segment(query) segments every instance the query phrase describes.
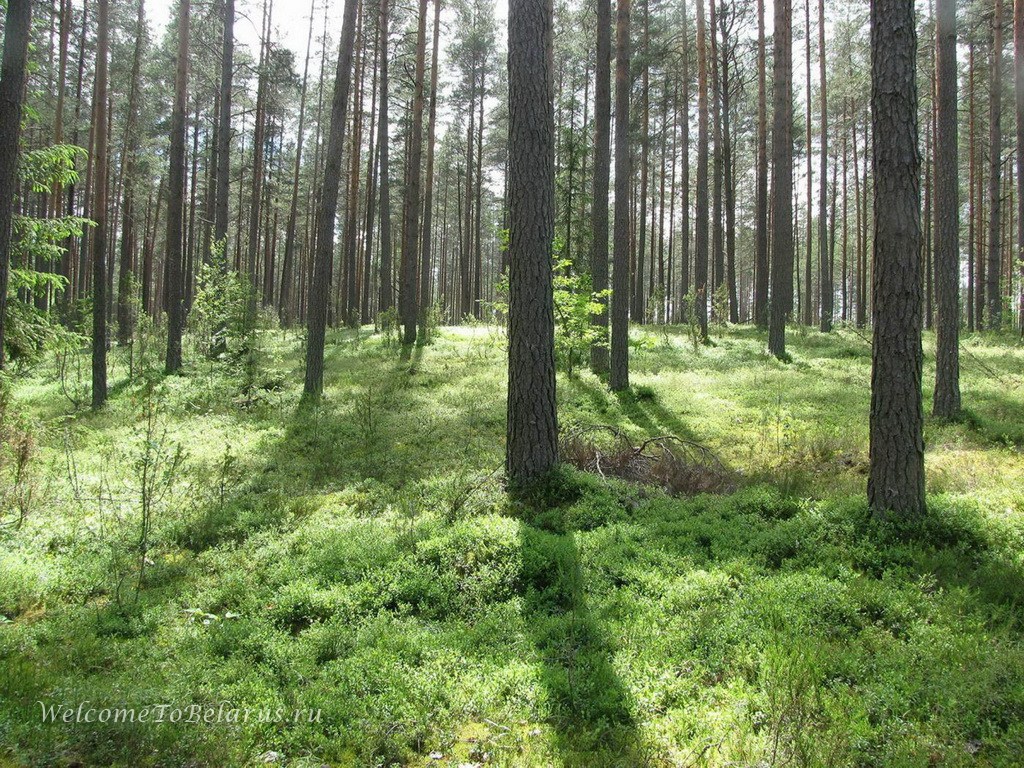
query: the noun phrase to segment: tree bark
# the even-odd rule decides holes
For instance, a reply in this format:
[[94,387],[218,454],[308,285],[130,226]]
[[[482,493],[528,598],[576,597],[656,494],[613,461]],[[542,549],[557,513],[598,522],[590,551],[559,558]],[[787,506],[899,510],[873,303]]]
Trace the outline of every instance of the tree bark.
[[643,0],[644,7],[640,57],[641,61],[640,126],[640,141],[641,147],[639,193],[639,215],[636,228],[638,244],[635,256],[636,266],[632,288],[631,320],[636,323],[644,323],[646,318],[644,291],[645,257],[647,233],[647,212],[649,193],[649,184],[648,180],[650,143],[649,70],[649,28],[650,12],[648,0]]
[[768,345],[769,352],[780,359],[786,358],[785,327],[793,308],[793,273],[794,244],[793,240],[792,115],[792,55],[791,0],[777,0],[774,5],[773,85],[772,186],[772,209],[771,302]]
[[414,89],[408,170],[405,188],[405,205],[403,243],[401,262],[401,288],[399,298],[399,308],[400,320],[403,326],[403,342],[408,345],[416,341],[416,327],[418,311],[416,271],[419,250],[422,137],[425,67],[426,32],[427,0],[419,0]]
[[379,166],[379,207],[380,227],[379,231],[380,245],[379,312],[386,312],[394,306],[391,229],[390,184],[389,155],[389,58],[390,54],[389,39],[389,7],[388,0],[381,0],[380,14],[382,55],[381,60],[378,126]]
[[166,241],[168,338],[165,366],[166,373],[173,374],[180,369],[182,362],[182,336],[184,323],[183,284],[183,223],[186,119],[185,115],[188,74],[190,0],[179,0],[178,41],[176,64],[174,105],[172,111],[169,155],[167,227]]
[[299,112],[296,142],[296,152],[293,173],[291,198],[286,231],[279,302],[281,323],[286,327],[290,326],[294,315],[293,311],[292,286],[294,279],[295,246],[297,237],[297,225],[298,203],[304,134],[308,78],[315,9],[315,0],[313,0],[310,9],[310,21],[307,39],[307,45],[300,96]]
[[907,519],[925,513],[925,490],[922,391],[922,306],[920,195],[920,159],[918,153],[917,96],[915,70],[917,44],[913,0],[874,0],[871,7],[872,107],[874,194],[873,352],[868,499],[874,514]]
[[[717,293],[724,280],[725,265],[724,236],[722,217],[723,158],[722,143],[722,98],[721,93],[717,13],[716,6],[717,0],[709,0],[708,29],[710,36],[710,45],[711,79],[710,83],[711,97],[712,142],[711,167],[712,176],[711,219],[712,264],[711,269],[711,295],[712,313],[716,312]],[[725,318],[713,317],[717,321],[721,321]]]
[[423,214],[423,237],[420,268],[419,306],[420,310],[420,333],[425,342],[429,340],[427,318],[431,303],[432,257],[431,250],[434,179],[434,167],[438,81],[439,31],[441,0],[434,0],[433,35],[431,59],[430,104],[428,112],[427,151]]
[[346,206],[346,221],[344,227],[343,254],[343,280],[339,281],[343,290],[341,298],[341,318],[346,326],[358,328],[360,324],[358,293],[359,286],[357,260],[357,234],[359,219],[359,196],[362,138],[365,66],[366,55],[363,49],[363,14],[360,7],[355,45],[356,52],[355,81],[356,85],[353,97],[353,123],[349,154],[348,199]]
[[[597,20],[595,82],[595,107],[593,191],[591,268],[594,291],[600,294],[608,290],[609,256],[609,209],[611,92],[610,79],[611,37],[611,0],[596,0]],[[608,372],[608,297],[601,294],[598,300],[602,309],[592,315],[592,325],[598,329],[601,338],[592,346],[590,363],[593,373],[600,375]]]
[[358,0],[345,0],[342,30],[333,96],[322,189],[319,204],[316,245],[308,300],[306,365],[303,398],[307,400],[318,398],[322,393],[325,337],[339,187],[344,143],[345,139],[347,110],[351,85],[353,53]]
[[[0,371],[5,367],[5,321],[13,227],[13,216],[16,202],[18,154],[27,65],[27,53],[31,30],[31,0],[9,0],[7,7],[2,65],[0,73]],[[103,394],[105,400],[105,349],[103,363]]]
[[510,234],[509,363],[506,474],[512,487],[540,478],[554,467],[558,460],[551,247],[554,230],[554,131],[552,57],[552,7],[549,0],[511,0],[509,8],[509,174]]
[[736,190],[731,120],[731,86],[729,62],[732,52],[729,36],[731,24],[727,25],[728,16],[724,4],[718,13],[721,38],[722,149],[723,186],[725,225],[725,262],[726,278],[729,306],[729,322],[739,324],[739,309],[737,283],[736,254]]
[[137,104],[144,32],[144,2],[139,0],[135,40],[125,132],[124,161],[124,186],[122,202],[122,228],[118,282],[117,312],[118,344],[123,347],[131,342],[133,324],[132,307],[132,282],[135,240],[133,188],[135,181],[135,163],[138,150],[138,109]]
[[257,94],[254,117],[253,150],[253,170],[248,227],[246,269],[249,275],[251,290],[249,301],[249,322],[254,321],[257,297],[260,290],[258,276],[258,257],[260,238],[260,228],[263,197],[263,181],[265,176],[264,159],[264,138],[266,118],[267,62],[269,50],[270,20],[272,5],[268,0],[264,0],[262,30],[260,40],[260,54],[258,63]]
[[987,323],[989,330],[1000,330],[1002,318],[1002,299],[1000,294],[1001,254],[1000,222],[1001,212],[1000,185],[1002,161],[1001,148],[1002,144],[1001,113],[1003,33],[1002,28],[1002,0],[994,0],[992,23],[991,78],[990,82],[989,149],[990,163],[989,180],[988,260],[986,265]]
[[1018,267],[1020,271],[1020,293],[1018,301],[1018,320],[1020,333],[1024,338],[1024,0],[1015,0],[1013,24],[1015,70],[1016,144],[1017,206],[1017,246],[1016,255]]
[[935,143],[934,262],[937,309],[936,326],[936,380],[932,412],[937,417],[951,419],[959,415],[961,404],[959,381],[960,269],[959,246],[958,154],[956,32],[956,0],[936,0],[936,132]]
[[708,164],[709,138],[707,50],[704,0],[697,0],[696,27],[696,41],[698,61],[698,154],[696,176],[695,243],[693,282],[694,310],[702,338],[708,339],[708,284],[709,228]]
[[92,217],[94,221],[92,249],[93,271],[93,312],[92,393],[91,404],[94,410],[102,407],[107,399],[107,375],[106,364],[107,342],[106,307],[108,301],[106,273],[107,267],[107,180],[108,144],[107,95],[109,36],[109,0],[98,0],[97,35],[97,57],[95,73],[95,93],[93,111],[95,138],[94,188]]
[[681,10],[684,47],[681,70],[682,88],[682,96],[680,152],[682,158],[680,188],[681,203],[680,210],[680,229],[681,251],[679,261],[680,270],[677,310],[677,321],[688,322],[690,318],[684,317],[685,305],[684,299],[690,291],[690,172],[689,159],[690,137],[689,112],[690,105],[689,59],[690,55],[687,12],[685,0],[683,0]]
[[217,170],[214,235],[214,240],[222,246],[223,268],[227,269],[227,248],[226,244],[229,208],[230,167],[232,85],[233,77],[233,54],[234,0],[224,0],[223,11],[223,29],[217,145]]
[[757,113],[755,205],[755,281],[753,301],[753,312],[755,324],[760,328],[768,328],[768,291],[769,281],[768,226],[768,168],[767,145],[767,110],[765,20],[764,0],[757,0],[758,37],[757,46],[757,65],[758,99]]
[[831,250],[828,246],[828,193],[826,181],[828,177],[828,116],[826,62],[824,0],[818,0],[818,54],[820,89],[820,155],[818,229],[820,304],[820,330],[827,333],[832,330],[834,307],[833,267]]
[[629,263],[630,259],[629,206],[629,194],[632,177],[629,144],[630,52],[629,28],[630,18],[630,0],[618,0],[616,20],[615,124],[615,175],[614,198],[612,299],[611,316],[611,344],[609,386],[613,392],[624,390],[629,387],[628,349],[630,286]]

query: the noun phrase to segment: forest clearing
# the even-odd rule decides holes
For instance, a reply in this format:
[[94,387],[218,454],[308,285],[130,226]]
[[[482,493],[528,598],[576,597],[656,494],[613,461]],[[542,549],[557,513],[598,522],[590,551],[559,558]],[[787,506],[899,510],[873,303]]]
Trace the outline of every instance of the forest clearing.
[[291,768],[425,766],[460,768],[1017,768],[1024,750],[1024,0],[0,0],[0,768]]
[[[731,475],[726,494],[672,497],[659,488],[565,468],[537,511],[510,502],[502,487],[506,341],[500,327],[441,328],[434,342],[409,355],[368,328],[329,334],[323,402],[300,409],[301,350],[294,333],[266,332],[252,398],[239,397],[239,379],[218,363],[196,362],[180,376],[154,382],[115,359],[111,374],[119,393],[102,413],[72,406],[54,369],[46,365],[14,390],[36,442],[22,482],[31,510],[0,556],[0,655],[0,728],[15,765],[244,765],[275,756],[288,766],[353,765],[1014,765],[1024,749],[1024,645],[1020,609],[1024,523],[1024,350],[1009,339],[966,338],[962,385],[971,414],[964,423],[926,423],[930,516],[916,534],[871,520],[863,495],[867,460],[870,348],[857,331],[793,334],[793,363],[777,363],[750,328],[716,331],[714,347],[693,347],[684,328],[633,329],[633,392],[611,395],[590,372],[558,376],[558,406],[564,428],[615,425],[634,441],[670,433],[709,447]],[[240,704],[320,712],[319,723],[43,724],[39,701],[129,707]],[[153,473],[145,574],[136,559],[146,467]],[[927,337],[926,375],[934,357]]]

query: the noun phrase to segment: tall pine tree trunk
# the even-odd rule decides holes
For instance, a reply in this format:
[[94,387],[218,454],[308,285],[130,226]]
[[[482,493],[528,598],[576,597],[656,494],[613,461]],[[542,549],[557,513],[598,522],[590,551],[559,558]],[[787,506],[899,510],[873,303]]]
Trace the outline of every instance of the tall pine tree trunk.
[[725,224],[725,258],[726,278],[729,306],[729,321],[734,324],[739,323],[739,313],[736,260],[736,192],[731,121],[731,87],[729,62],[732,56],[728,32],[726,8],[724,4],[719,13],[719,24],[721,35],[721,61],[723,185]]
[[108,144],[107,95],[109,36],[109,0],[98,0],[97,35],[97,60],[95,74],[95,93],[93,109],[94,141],[95,160],[94,165],[94,188],[92,217],[94,221],[92,248],[93,278],[93,309],[92,392],[91,404],[94,409],[102,407],[107,398],[107,374],[106,365],[107,343],[106,307],[108,298],[106,273],[107,267],[107,180]]
[[434,0],[433,36],[431,60],[430,101],[428,116],[426,171],[423,212],[423,238],[420,268],[419,307],[420,313],[419,332],[425,342],[429,340],[427,336],[429,332],[427,318],[431,304],[432,254],[432,241],[435,143],[437,115],[438,73],[439,40],[440,36],[440,10],[441,0]]
[[549,0],[511,0],[509,10],[509,151],[510,155],[509,202],[510,206],[509,343],[506,474],[513,488],[541,477],[553,468],[558,460],[551,247],[554,234],[554,129],[552,61],[552,7]]
[[[10,263],[15,197],[18,183],[17,172],[23,98],[27,67],[27,53],[31,30],[31,0],[9,0],[7,7],[2,65],[0,73],[0,371],[5,365],[5,322]],[[102,405],[106,392],[104,347],[102,363],[103,376],[102,385],[103,397],[97,405]],[[94,350],[94,374],[96,370],[96,354]],[[102,0],[104,10],[106,0]]]
[[768,168],[767,145],[767,105],[764,0],[757,0],[758,37],[757,48],[757,71],[758,91],[756,152],[755,213],[755,280],[753,300],[754,323],[760,328],[766,328],[768,324],[769,257],[768,248]]
[[217,169],[214,238],[222,247],[223,267],[227,267],[227,251],[226,244],[229,210],[232,89],[233,73],[233,52],[234,0],[224,0],[223,13],[223,29],[217,145]]
[[934,256],[937,309],[936,326],[936,380],[933,405],[934,416],[949,419],[954,418],[960,413],[961,401],[959,382],[960,269],[959,246],[958,153],[956,35],[956,0],[936,0],[936,106],[934,236]]
[[1020,292],[1018,306],[1020,333],[1024,338],[1024,0],[1014,0],[1013,23],[1015,73],[1016,139],[1017,207],[1017,245],[1016,256],[1018,268],[1020,272]]
[[610,77],[611,42],[611,0],[597,0],[597,19],[595,84],[593,197],[591,218],[592,224],[591,267],[594,291],[599,295],[600,310],[592,315],[592,324],[598,329],[599,339],[592,347],[590,364],[593,372],[599,375],[608,372],[608,298],[604,293],[608,288],[609,260],[609,210],[611,94]]
[[168,334],[165,369],[168,374],[174,374],[180,369],[182,362],[182,338],[184,321],[183,258],[183,215],[185,184],[186,95],[188,86],[188,70],[190,7],[190,0],[180,0],[179,7],[177,56],[176,60],[174,102],[172,112],[169,154],[167,227],[166,240],[166,287],[168,326]]
[[629,207],[629,195],[632,176],[629,144],[630,52],[630,0],[618,0],[616,19],[615,124],[615,163],[611,327],[611,344],[609,386],[614,391],[626,390],[629,385],[628,354],[630,283],[629,264],[630,258]]
[[786,359],[785,325],[793,309],[793,272],[794,244],[793,240],[792,115],[792,20],[791,0],[776,0],[774,7],[773,131],[772,140],[772,208],[771,301],[768,346],[770,353],[780,359]]
[[389,0],[381,0],[380,15],[382,54],[380,68],[380,98],[378,119],[379,185],[380,248],[379,311],[384,313],[394,307],[391,225],[389,151],[389,58],[390,54],[389,39]]
[[279,303],[281,323],[286,327],[290,326],[294,315],[292,292],[294,276],[295,249],[297,237],[297,220],[305,121],[309,65],[312,40],[315,9],[315,0],[311,0],[310,21],[307,37],[307,44],[300,96],[299,113],[296,140],[296,151],[293,172],[291,198],[286,230]]
[[1002,300],[999,289],[1001,272],[1000,229],[1001,208],[1000,185],[1002,161],[1001,150],[1002,141],[1001,120],[1002,60],[1003,39],[1002,26],[1002,0],[994,0],[992,23],[989,134],[989,155],[990,159],[989,180],[988,258],[986,268],[986,283],[988,326],[989,330],[1000,330],[1002,317]]
[[873,171],[874,175],[874,228],[872,395],[870,418],[870,463],[868,483],[868,501],[876,516],[919,517],[925,510],[925,489],[922,393],[922,309],[920,191],[915,67],[917,43],[913,0],[874,0],[871,9]]
[[693,281],[694,309],[702,338],[706,339],[708,335],[708,294],[709,219],[708,168],[709,138],[707,50],[704,5],[705,0],[697,0],[696,27],[696,40],[698,64],[698,138],[696,180],[695,236],[695,247]]
[[425,64],[427,0],[419,0],[414,88],[407,178],[405,188],[403,241],[401,263],[401,287],[399,297],[399,308],[400,320],[403,326],[403,343],[408,344],[415,342],[418,310],[416,273],[419,248],[420,222],[420,197]]
[[134,49],[125,133],[124,187],[122,205],[122,229],[118,286],[117,312],[118,344],[124,346],[131,342],[133,321],[132,312],[132,283],[135,239],[134,226],[134,207],[135,163],[138,150],[138,108],[137,104],[140,76],[144,26],[144,2],[139,0]]
[[349,96],[351,86],[352,66],[358,0],[345,0],[343,21],[329,127],[322,189],[319,204],[316,244],[308,300],[306,365],[303,398],[308,401],[319,397],[322,393],[325,338],[338,199]]
[[818,0],[818,54],[820,89],[820,154],[818,228],[820,304],[820,331],[825,332],[831,331],[833,322],[834,302],[833,267],[830,248],[828,247],[827,186],[826,181],[828,174],[828,120],[824,0]]

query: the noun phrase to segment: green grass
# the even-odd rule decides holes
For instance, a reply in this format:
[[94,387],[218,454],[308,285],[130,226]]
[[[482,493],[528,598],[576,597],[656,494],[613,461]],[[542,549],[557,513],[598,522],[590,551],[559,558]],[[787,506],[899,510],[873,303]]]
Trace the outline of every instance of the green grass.
[[[269,334],[257,388],[245,394],[219,364],[202,361],[147,391],[115,354],[112,402],[98,415],[72,408],[49,364],[16,381],[7,421],[28,430],[37,444],[20,492],[33,489],[27,522],[0,529],[0,765],[243,766],[275,758],[280,765],[728,766],[1012,766],[1024,755],[1024,419],[1024,350],[1011,339],[965,338],[963,364],[964,420],[926,425],[929,515],[912,529],[875,522],[865,506],[870,347],[857,332],[791,332],[789,365],[773,361],[753,329],[718,331],[714,346],[693,352],[682,329],[633,329],[632,391],[615,397],[589,372],[557,382],[562,426],[608,424],[636,438],[669,433],[707,445],[741,478],[735,494],[683,499],[563,468],[535,508],[511,503],[502,490],[505,354],[501,336],[485,328],[450,328],[432,344],[404,354],[367,330],[336,332],[328,338],[325,401],[300,410],[302,347],[295,335]],[[228,723],[43,723],[39,703],[250,707],[249,721]],[[151,544],[141,589],[135,590],[143,466],[150,467]],[[259,709],[319,710],[319,722],[259,722]],[[926,403],[931,400],[932,337],[926,339]],[[163,474],[180,444],[183,455],[173,479]],[[0,469],[0,483],[12,483],[9,465]]]

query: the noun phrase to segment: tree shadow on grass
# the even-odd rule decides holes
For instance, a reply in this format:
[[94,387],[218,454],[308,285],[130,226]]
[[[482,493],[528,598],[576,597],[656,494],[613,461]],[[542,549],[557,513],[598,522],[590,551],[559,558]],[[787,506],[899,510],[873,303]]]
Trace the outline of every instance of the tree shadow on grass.
[[[662,403],[658,394],[649,388],[632,389],[620,392],[610,393],[593,382],[582,377],[568,378],[567,387],[569,392],[583,396],[591,402],[596,413],[604,414],[617,405],[619,412],[631,423],[650,437],[669,434],[688,441],[699,442],[697,434]],[[609,420],[608,426],[614,426]]]
[[553,731],[555,748],[560,765],[574,768],[643,766],[649,764],[640,741],[628,691],[613,665],[614,646],[588,602],[586,582],[574,533],[570,531],[562,533],[544,530],[524,522],[520,533],[525,585],[523,607],[525,625],[542,664],[540,680],[546,699],[547,722]]
[[661,401],[660,396],[655,391],[642,397],[633,397],[633,401],[630,406],[633,412],[642,414],[648,423],[655,423],[660,426],[660,432],[666,432],[677,437],[694,442],[700,442],[699,436],[673,412],[668,409]]

